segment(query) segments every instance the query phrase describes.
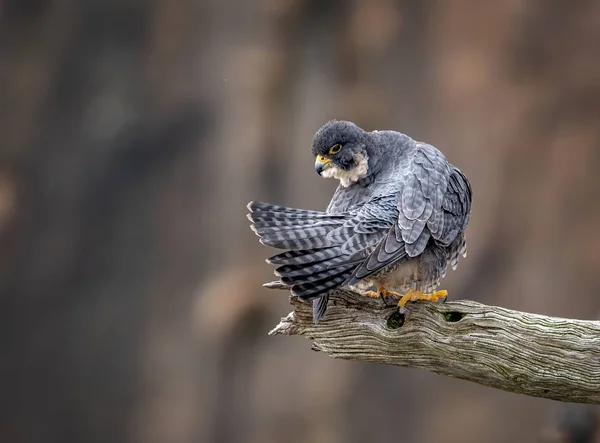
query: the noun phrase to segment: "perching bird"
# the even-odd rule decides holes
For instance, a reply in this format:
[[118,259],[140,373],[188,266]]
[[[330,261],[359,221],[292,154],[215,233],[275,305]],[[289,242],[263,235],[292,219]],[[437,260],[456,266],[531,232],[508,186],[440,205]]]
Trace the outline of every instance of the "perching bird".
[[410,301],[423,300],[438,301],[447,298],[447,290],[434,292],[450,263],[454,270],[461,254],[466,257],[465,229],[469,221],[472,195],[470,184],[465,175],[448,161],[437,148],[394,131],[379,131],[367,132],[353,123],[345,121],[329,121],[314,135],[311,152],[316,156],[315,168],[319,176],[337,178],[340,182],[325,212],[284,207],[262,202],[249,202],[251,226],[262,244],[287,251],[269,258],[267,262],[278,266],[275,271],[281,282],[290,286],[292,294],[305,301],[313,300],[313,321],[318,322],[325,314],[329,294],[344,286],[371,297],[397,296],[400,310]]

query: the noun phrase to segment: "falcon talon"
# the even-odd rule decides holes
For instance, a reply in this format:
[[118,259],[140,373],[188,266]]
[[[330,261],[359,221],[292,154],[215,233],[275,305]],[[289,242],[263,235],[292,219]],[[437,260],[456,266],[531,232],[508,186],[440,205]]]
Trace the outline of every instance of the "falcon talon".
[[315,159],[315,170],[321,177],[339,179],[339,186],[325,211],[307,210],[256,201],[248,203],[250,225],[262,244],[284,251],[268,259],[269,263],[277,266],[276,275],[286,282],[301,300],[314,300],[313,318],[316,323],[325,313],[329,294],[341,288],[375,288],[379,291],[365,291],[364,295],[380,299],[389,307],[386,297],[398,297],[398,313],[405,314],[405,303],[418,301],[445,302],[447,294],[444,290],[425,295],[421,290],[437,287],[448,267],[456,268],[460,256],[466,256],[467,248],[465,234],[471,211],[472,191],[467,177],[434,146],[417,141],[402,133],[386,130],[367,132],[352,122],[332,120],[321,127],[314,136],[311,151]]
[[395,305],[393,304],[388,303],[386,299],[385,300],[385,295],[383,291],[378,291],[380,299],[381,299],[385,307],[390,307]]

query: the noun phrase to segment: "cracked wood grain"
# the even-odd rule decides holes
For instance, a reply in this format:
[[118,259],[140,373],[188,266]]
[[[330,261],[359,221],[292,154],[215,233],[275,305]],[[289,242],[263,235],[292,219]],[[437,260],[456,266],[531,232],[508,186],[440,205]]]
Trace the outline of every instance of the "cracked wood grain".
[[[339,291],[330,296],[329,307],[323,320],[315,325],[312,320],[312,305],[291,296],[292,312],[271,331],[269,335],[301,335],[314,341],[313,348],[335,358],[373,362],[391,365],[421,368],[437,373],[516,393],[568,402],[600,404],[600,322],[559,318],[521,312],[464,300],[441,304],[427,303],[408,303],[405,316],[398,314],[395,306],[386,306],[379,300],[368,298],[349,291]],[[271,288],[287,289],[279,282],[264,285]]]

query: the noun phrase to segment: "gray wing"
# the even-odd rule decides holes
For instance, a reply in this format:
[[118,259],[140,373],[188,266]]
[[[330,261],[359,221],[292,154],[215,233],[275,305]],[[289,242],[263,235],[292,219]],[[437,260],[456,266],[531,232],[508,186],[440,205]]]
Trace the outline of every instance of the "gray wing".
[[361,187],[344,187],[339,184],[326,210],[327,213],[343,213],[352,211],[368,203],[372,199],[373,193],[366,189]]
[[462,172],[447,161],[443,154],[432,146],[422,143],[417,143],[418,148],[415,152],[414,157],[407,170],[407,176],[402,191],[402,196],[399,202],[399,224],[408,255],[414,257],[422,253],[431,237],[441,246],[449,246],[457,236],[461,232],[466,228],[470,214],[472,194],[470,184]]
[[465,229],[469,219],[471,203],[471,189],[468,181],[462,172],[447,162],[443,154],[432,146],[422,143],[416,143],[416,149],[402,171],[401,187],[396,198],[396,206],[397,220],[384,235],[373,251],[356,269],[346,284],[353,284],[378,271],[407,257],[416,257],[422,253],[431,239],[442,246],[449,246],[458,235]]
[[[291,286],[292,293],[306,300],[324,296],[331,290],[341,286],[398,219],[395,194],[373,198],[364,205],[353,208],[350,212],[335,214],[283,207],[261,202],[251,202],[248,206],[252,229],[260,238],[261,243],[272,247],[291,250],[268,258],[269,263],[280,265],[275,272],[282,282]],[[326,307],[326,300],[314,306],[316,313],[323,312]]]

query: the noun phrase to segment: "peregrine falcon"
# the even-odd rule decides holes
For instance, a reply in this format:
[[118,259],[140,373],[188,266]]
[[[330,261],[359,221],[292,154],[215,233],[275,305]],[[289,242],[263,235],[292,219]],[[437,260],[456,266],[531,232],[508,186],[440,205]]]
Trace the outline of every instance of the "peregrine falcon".
[[449,264],[456,270],[460,254],[466,257],[467,250],[465,232],[470,216],[472,193],[469,181],[460,170],[448,162],[439,150],[428,144],[416,141],[401,133],[389,130],[368,132],[349,121],[329,121],[315,134],[312,144],[312,153],[316,158],[315,169],[320,176],[338,179],[339,184],[325,212],[284,207],[262,202],[249,202],[248,207],[252,230],[259,236],[262,244],[287,251],[268,258],[267,262],[277,266],[275,273],[302,301],[313,301],[313,317],[316,324],[325,314],[329,294],[339,288],[346,287],[371,297],[399,296],[398,306],[402,312],[407,302],[420,300],[443,301],[447,296],[447,290],[435,291]]

